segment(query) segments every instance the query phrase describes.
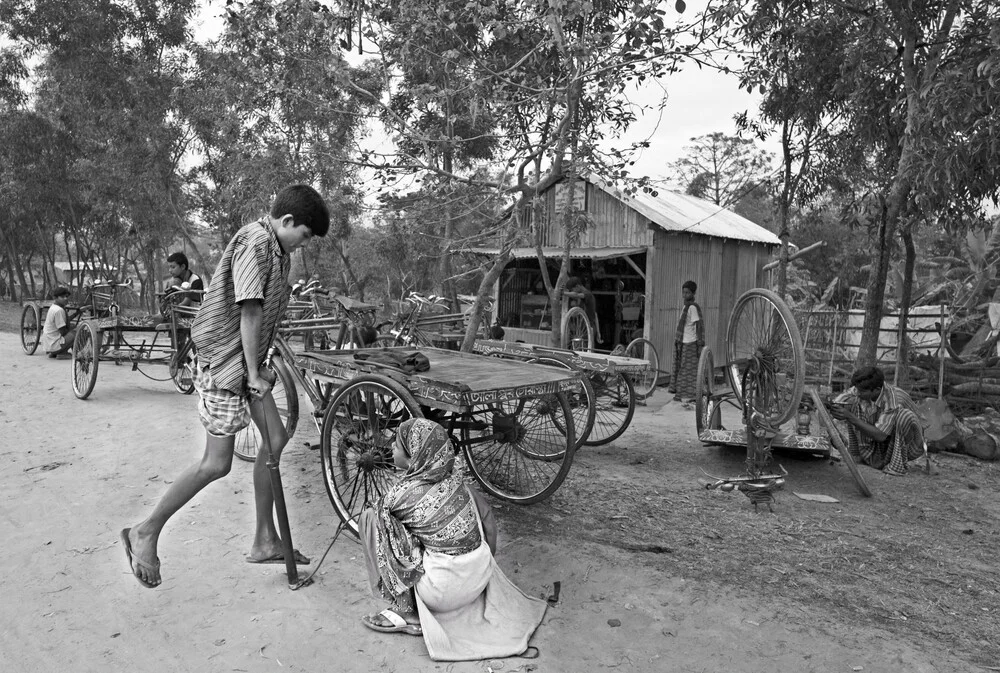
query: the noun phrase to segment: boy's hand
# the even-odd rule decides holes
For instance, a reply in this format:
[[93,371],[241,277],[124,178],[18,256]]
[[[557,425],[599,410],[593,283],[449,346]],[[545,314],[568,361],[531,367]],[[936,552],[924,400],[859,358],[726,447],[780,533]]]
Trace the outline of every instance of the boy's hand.
[[844,421],[850,421],[853,416],[844,406],[837,404],[833,404],[828,407],[830,414],[834,419]]
[[251,372],[248,376],[247,386],[250,397],[254,401],[262,399],[271,389],[275,379],[267,377],[269,373],[271,377],[275,375],[265,368],[255,372]]

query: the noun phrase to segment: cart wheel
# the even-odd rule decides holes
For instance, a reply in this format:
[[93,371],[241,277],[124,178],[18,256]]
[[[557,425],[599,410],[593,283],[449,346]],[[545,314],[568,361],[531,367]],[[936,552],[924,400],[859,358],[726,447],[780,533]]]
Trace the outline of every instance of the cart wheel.
[[72,348],[72,366],[73,378],[72,382],[75,395],[80,399],[86,399],[91,393],[96,383],[99,361],[97,353],[97,345],[101,336],[101,332],[96,330],[93,323],[84,321],[78,325]]
[[392,456],[395,437],[400,423],[411,418],[423,418],[419,406],[411,394],[400,384],[383,376],[364,375],[352,379],[343,385],[334,396],[325,412],[321,434],[321,456],[326,490],[337,514],[355,536],[359,536],[358,519],[363,510],[388,491],[397,478]]
[[720,401],[714,393],[714,364],[711,349],[705,347],[702,351],[698,362],[695,399],[696,427],[699,434],[706,429],[722,429]]
[[730,318],[727,333],[726,375],[740,405],[744,400],[742,381],[749,364],[755,361],[760,373],[760,396],[755,402],[756,410],[764,414],[772,424],[780,424],[789,420],[797,411],[803,390],[805,375],[803,347],[799,331],[791,311],[783,300],[773,291],[758,288],[747,291],[738,299]]
[[657,351],[651,341],[641,337],[632,340],[625,349],[625,356],[633,358],[646,360],[650,365],[650,369],[641,376],[632,375],[632,379],[638,399],[643,400],[651,396],[657,385],[659,374],[659,360]]
[[[287,366],[277,354],[272,360],[271,365],[277,376],[271,392],[279,414],[283,421],[287,435],[291,438],[295,432],[299,416],[298,396],[293,377]],[[255,461],[262,443],[262,437],[254,422],[248,425],[235,436],[234,454],[239,458],[246,461]]]
[[194,392],[193,349],[189,342],[180,353],[175,354],[171,359],[169,367],[169,372],[176,391],[182,394],[188,395]]
[[566,349],[592,351],[594,347],[594,329],[582,308],[577,306],[570,308],[562,317],[562,339],[561,346]]
[[41,320],[39,308],[36,304],[26,304],[23,308],[21,316],[21,343],[23,351],[28,355],[32,355],[36,350],[39,344],[41,332]]
[[516,410],[495,404],[480,405],[466,414],[461,429],[461,445],[471,472],[486,491],[500,498],[520,504],[531,504],[545,499],[559,487],[568,473],[575,451],[576,442],[571,406],[563,393],[519,400]]
[[[576,448],[580,447],[590,434],[595,421],[596,409],[596,395],[588,377],[582,376],[578,387],[572,391],[564,392],[571,407],[577,439]],[[555,357],[539,357],[528,360],[528,362],[557,367],[557,368],[578,371],[578,368],[563,360]],[[559,420],[557,415],[553,420],[558,426]]]
[[588,446],[595,446],[607,444],[618,438],[627,428],[633,417],[636,404],[635,388],[629,376],[621,373],[610,374],[591,371],[588,375],[596,396],[596,416],[594,425],[590,435],[584,444]]

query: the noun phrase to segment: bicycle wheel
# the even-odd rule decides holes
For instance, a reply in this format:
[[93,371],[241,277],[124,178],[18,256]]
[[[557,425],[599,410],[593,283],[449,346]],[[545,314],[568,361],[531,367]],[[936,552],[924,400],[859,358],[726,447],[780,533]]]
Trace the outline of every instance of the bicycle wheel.
[[41,318],[39,308],[34,304],[26,304],[22,310],[20,327],[21,343],[23,351],[28,355],[32,355],[36,350],[39,344],[41,333]]
[[638,399],[643,400],[651,396],[656,388],[659,374],[659,360],[657,352],[651,341],[640,337],[632,340],[625,349],[625,356],[645,360],[650,364],[649,370],[640,376],[631,376]]
[[634,386],[629,376],[621,373],[609,374],[602,372],[591,371],[588,376],[595,392],[596,400],[595,408],[596,412],[594,426],[588,439],[584,444],[590,446],[604,445],[617,439],[627,428],[633,417],[636,404],[636,396]]
[[335,510],[350,532],[359,536],[358,518],[363,510],[388,491],[398,478],[392,456],[395,437],[400,424],[410,418],[423,418],[419,406],[413,397],[403,386],[388,378],[376,375],[362,375],[344,384],[334,396],[324,416],[321,434],[321,456],[325,487]]
[[[299,414],[298,395],[293,376],[287,366],[279,356],[272,359],[271,366],[276,374],[276,379],[271,392],[280,416],[284,424],[286,432],[289,438],[293,436],[297,425]],[[262,445],[262,437],[255,423],[251,422],[247,427],[243,429],[235,436],[234,453],[240,459],[251,462],[255,461]]]
[[805,369],[802,341],[792,313],[785,302],[773,291],[758,288],[747,291],[738,299],[730,318],[727,331],[727,356],[725,368],[727,378],[740,404],[744,403],[742,384],[746,371],[752,367],[756,369],[760,392],[755,401],[756,410],[764,414],[772,424],[779,425],[789,420],[796,412],[803,392]]
[[576,444],[572,413],[567,397],[560,393],[536,398],[521,398],[516,406],[493,404],[481,405],[466,413],[461,429],[461,445],[470,471],[486,491],[497,497],[519,504],[537,503],[551,495],[563,482],[571,466]]
[[696,427],[699,434],[706,429],[718,429],[722,428],[720,401],[715,395],[714,386],[714,364],[711,349],[705,347],[702,351],[698,362],[695,399]]
[[[595,421],[596,409],[596,396],[593,388],[587,376],[582,376],[579,380],[579,385],[573,390],[565,393],[572,412],[577,439],[575,448],[579,448],[590,434]],[[572,364],[555,357],[538,357],[528,360],[528,362],[557,367],[557,368],[578,371]],[[554,422],[558,423],[559,418],[554,418]]]
[[99,361],[97,353],[97,346],[100,333],[91,322],[80,322],[77,329],[72,348],[72,370],[73,374],[72,383],[75,395],[80,399],[86,399],[92,392],[96,382]]
[[562,332],[561,347],[567,349],[592,351],[594,347],[594,330],[584,310],[578,306],[570,308],[562,317]]
[[176,391],[182,394],[189,395],[194,392],[193,351],[193,345],[185,345],[180,353],[175,354],[171,359],[169,370],[170,376]]

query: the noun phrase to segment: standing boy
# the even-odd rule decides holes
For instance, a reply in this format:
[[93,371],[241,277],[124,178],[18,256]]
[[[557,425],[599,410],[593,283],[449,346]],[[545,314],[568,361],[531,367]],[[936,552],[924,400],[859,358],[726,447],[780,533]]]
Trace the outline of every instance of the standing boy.
[[704,328],[701,309],[694,300],[698,285],[691,279],[682,284],[682,293],[684,304],[676,329],[674,344],[675,353],[674,364],[674,401],[691,400],[695,397],[698,358],[705,342],[704,337]]
[[[292,185],[282,190],[273,201],[269,216],[241,228],[227,246],[190,332],[196,346],[195,385],[200,397],[198,412],[206,433],[206,449],[201,461],[187,468],[169,487],[148,518],[133,527],[122,529],[121,536],[131,571],[142,585],[151,589],[161,583],[157,546],[159,536],[168,519],[209,483],[228,474],[233,458],[234,436],[253,421],[262,434],[269,435],[272,458],[277,461],[288,438],[271,393],[275,375],[263,364],[288,300],[288,279],[291,252],[307,244],[312,236],[324,236],[329,228],[329,211],[321,196],[308,185]],[[263,451],[259,453],[253,470],[257,526],[248,562],[283,562],[282,544],[273,519],[274,497]],[[296,562],[305,564],[310,561],[296,551]]]
[[72,346],[75,338],[75,328],[69,328],[67,313],[65,309],[70,297],[70,291],[65,287],[59,286],[53,292],[54,303],[48,309],[41,337],[41,345],[50,358],[56,358],[60,355],[68,352]]

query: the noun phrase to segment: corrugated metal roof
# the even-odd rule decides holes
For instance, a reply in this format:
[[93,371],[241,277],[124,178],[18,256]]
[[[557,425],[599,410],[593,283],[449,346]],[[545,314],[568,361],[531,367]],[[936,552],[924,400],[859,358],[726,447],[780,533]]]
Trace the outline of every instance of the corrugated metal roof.
[[[574,259],[606,259],[647,252],[647,247],[603,247],[599,248],[574,248],[570,250],[570,257]],[[522,247],[512,249],[512,258],[519,259],[536,258],[536,249],[532,247]],[[562,257],[564,250],[560,247],[543,247],[543,256],[547,258]],[[469,248],[461,251],[490,255],[497,255],[501,249],[493,247],[494,248]]]
[[733,212],[706,200],[669,190],[660,190],[655,197],[642,192],[629,196],[593,175],[588,175],[584,179],[631,207],[666,231],[680,233],[689,233],[768,244],[779,245],[781,240],[772,232]]

